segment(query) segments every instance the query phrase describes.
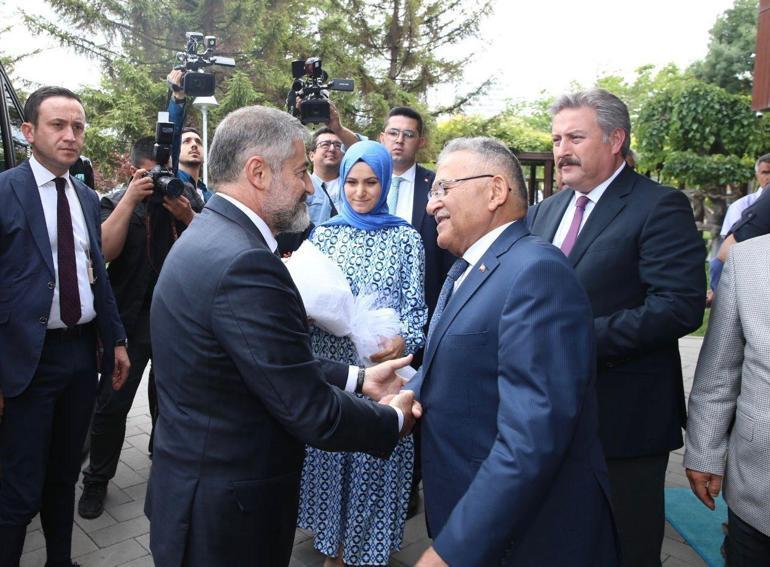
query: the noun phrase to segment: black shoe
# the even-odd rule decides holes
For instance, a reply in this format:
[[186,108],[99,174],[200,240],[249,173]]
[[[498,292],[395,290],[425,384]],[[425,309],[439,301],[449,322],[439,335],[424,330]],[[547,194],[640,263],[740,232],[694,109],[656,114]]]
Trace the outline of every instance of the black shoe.
[[103,513],[104,507],[104,501],[107,491],[107,483],[84,483],[83,492],[78,503],[78,513],[82,518],[89,519],[93,519],[98,517]]
[[80,567],[80,564],[78,563],[73,562],[69,561],[63,562],[55,562],[47,561],[45,565],[45,567]]

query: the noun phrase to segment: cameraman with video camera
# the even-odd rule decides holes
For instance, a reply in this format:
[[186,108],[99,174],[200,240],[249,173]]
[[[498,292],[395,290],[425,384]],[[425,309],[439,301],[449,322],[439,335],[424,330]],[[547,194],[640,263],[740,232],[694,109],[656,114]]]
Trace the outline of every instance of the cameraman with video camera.
[[150,306],[153,290],[165,258],[174,242],[203,206],[203,201],[193,187],[177,179],[168,168],[171,150],[172,124],[159,122],[157,136],[140,138],[133,146],[130,157],[134,172],[128,186],[119,186],[101,200],[103,256],[109,263],[108,272],[120,315],[128,337],[127,346],[132,365],[125,386],[119,391],[112,390],[109,383],[100,385],[91,431],[90,462],[84,471],[83,492],[78,504],[78,514],[84,518],[96,518],[102,514],[108,481],[114,477],[125,436],[127,415],[147,364],[152,358],[149,321]]

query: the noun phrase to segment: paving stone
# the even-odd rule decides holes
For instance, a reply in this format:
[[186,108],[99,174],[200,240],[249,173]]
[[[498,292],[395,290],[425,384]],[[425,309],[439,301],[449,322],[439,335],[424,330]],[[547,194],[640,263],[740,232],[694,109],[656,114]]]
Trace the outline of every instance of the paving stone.
[[148,483],[144,482],[139,484],[125,488],[124,491],[131,499],[135,500],[139,500],[143,502],[145,498],[147,490],[147,484]]
[[684,538],[667,522],[665,522],[664,536],[672,539],[681,543],[685,542]]
[[[149,434],[143,432],[132,436],[127,436],[126,439],[130,444],[146,454],[150,438]],[[121,460],[123,456],[121,453]]]
[[141,557],[127,563],[121,565],[121,567],[154,567],[154,562],[152,556],[148,555]]
[[[85,519],[79,516],[75,510],[75,523],[87,533],[91,533],[109,526],[115,525],[118,522],[110,515],[108,511],[104,511],[98,518],[92,519]],[[77,507],[77,501],[76,503],[76,509]]]
[[134,500],[108,509],[109,513],[119,522],[121,522],[142,516],[144,515],[144,501],[143,500]]
[[[146,445],[144,450],[137,449],[134,445],[121,451],[120,461],[135,471],[139,469],[147,468],[151,465],[151,461],[148,456],[146,450]],[[141,436],[133,436],[135,438]],[[146,434],[142,434],[148,437]]]
[[115,476],[111,482],[112,482],[120,488],[124,488],[145,482],[147,480],[139,475],[131,468],[124,463],[119,462],[117,468]]
[[135,538],[134,539],[141,545],[149,552],[150,552],[150,537],[149,533],[142,535]]
[[19,565],[19,567],[40,567],[45,564],[47,555],[45,547],[44,547],[22,555]]
[[688,563],[689,565],[698,566],[705,566],[705,564],[698,554],[690,547],[686,544],[669,538],[664,538],[662,550],[669,555],[677,558]]
[[94,542],[86,533],[86,532],[76,524],[73,527],[71,549],[71,553],[73,557],[89,553],[98,549],[97,545]]
[[114,544],[123,541],[145,534],[149,532],[149,522],[146,517],[141,516],[130,520],[92,532],[90,536],[98,546],[103,548]]
[[122,565],[133,560],[147,555],[146,550],[133,539],[129,539],[103,548],[82,556],[75,557],[74,560],[81,564],[81,567],[110,567]]
[[29,528],[26,533],[26,536],[23,549],[23,554],[25,554],[45,547],[45,539],[44,535],[40,529],[30,531]]

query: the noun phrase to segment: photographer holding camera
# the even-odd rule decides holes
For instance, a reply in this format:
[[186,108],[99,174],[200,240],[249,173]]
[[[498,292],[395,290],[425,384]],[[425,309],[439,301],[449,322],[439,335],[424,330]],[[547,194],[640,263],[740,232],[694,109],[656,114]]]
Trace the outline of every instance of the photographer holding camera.
[[[203,206],[203,201],[193,187],[173,177],[167,168],[170,151],[171,125],[159,123],[158,136],[141,138],[133,146],[130,158],[135,172],[127,186],[119,186],[101,200],[103,256],[109,263],[108,274],[128,339],[128,350],[132,365],[125,386],[119,391],[111,390],[109,383],[100,385],[91,432],[90,462],[84,471],[84,489],[78,504],[78,514],[84,518],[96,518],[102,514],[108,481],[114,477],[125,435],[127,415],[147,364],[152,358],[149,322],[150,304],[155,284],[166,256],[174,242]],[[165,139],[161,139],[162,125],[166,127]]]

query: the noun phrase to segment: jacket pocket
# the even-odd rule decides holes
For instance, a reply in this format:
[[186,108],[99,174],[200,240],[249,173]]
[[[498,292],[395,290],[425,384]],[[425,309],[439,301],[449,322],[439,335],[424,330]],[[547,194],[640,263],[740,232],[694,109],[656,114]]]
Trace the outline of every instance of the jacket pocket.
[[246,513],[269,510],[287,496],[287,492],[297,491],[299,484],[299,472],[294,472],[262,480],[253,480],[231,481],[229,485],[229,490],[241,512]]
[[749,442],[753,442],[755,424],[753,419],[747,416],[745,413],[738,411],[736,415],[735,430],[743,439]]

